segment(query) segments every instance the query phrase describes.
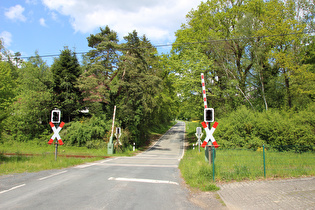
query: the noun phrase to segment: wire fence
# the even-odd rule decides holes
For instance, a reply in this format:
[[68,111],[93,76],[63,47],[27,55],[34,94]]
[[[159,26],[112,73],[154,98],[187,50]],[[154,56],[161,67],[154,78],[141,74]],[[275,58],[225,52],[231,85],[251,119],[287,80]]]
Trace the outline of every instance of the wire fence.
[[[248,180],[260,178],[282,178],[308,176],[315,176],[315,152],[313,151],[304,152],[292,151],[283,150],[280,152],[268,146],[262,145],[257,151],[232,149],[216,149],[213,147],[209,147],[205,151],[205,160],[211,164],[212,176],[213,181],[220,180]],[[304,150],[301,145],[297,147]],[[287,145],[289,148],[295,145]]]

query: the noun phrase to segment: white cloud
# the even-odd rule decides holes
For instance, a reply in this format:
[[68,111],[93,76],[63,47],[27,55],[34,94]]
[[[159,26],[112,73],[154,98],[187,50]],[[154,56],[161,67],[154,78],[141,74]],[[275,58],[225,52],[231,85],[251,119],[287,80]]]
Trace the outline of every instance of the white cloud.
[[4,44],[5,47],[9,47],[11,45],[12,39],[12,34],[10,32],[4,31],[0,33],[0,38],[3,40]]
[[7,11],[5,12],[5,16],[10,19],[14,20],[18,20],[24,22],[26,21],[26,17],[23,14],[23,13],[25,9],[25,7],[24,9],[21,5],[17,5],[12,7],[8,8],[10,9],[6,9]]
[[40,25],[46,27],[47,27],[46,22],[45,24],[45,19],[44,18],[40,18],[39,21]]
[[58,20],[57,14],[54,12],[51,13],[51,18],[56,21]]
[[26,2],[25,0],[26,4],[36,5],[37,4],[37,0],[26,0]]
[[139,35],[145,34],[150,40],[161,43],[174,39],[174,32],[179,29],[181,24],[185,22],[185,16],[192,8],[196,8],[201,2],[201,0],[129,0],[70,0],[66,1],[62,0],[42,0],[44,5],[51,10],[71,18],[69,20],[75,32],[88,33],[92,33],[94,30],[107,25],[118,33],[121,38],[136,29]]

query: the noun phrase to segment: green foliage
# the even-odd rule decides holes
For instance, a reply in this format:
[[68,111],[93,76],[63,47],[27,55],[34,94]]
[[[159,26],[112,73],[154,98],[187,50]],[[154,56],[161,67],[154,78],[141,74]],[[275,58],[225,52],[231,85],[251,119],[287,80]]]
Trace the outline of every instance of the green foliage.
[[82,102],[83,98],[82,98],[80,90],[76,87],[76,83],[78,79],[81,74],[81,69],[78,61],[74,52],[73,54],[69,49],[65,48],[60,54],[59,58],[55,59],[51,69],[53,80],[52,86],[53,86],[55,104],[55,108],[59,108],[62,112],[62,117],[63,121],[68,122],[72,119],[79,116],[79,111],[82,110]]
[[194,188],[198,188],[203,191],[215,191],[220,189],[212,182],[212,167],[206,162],[204,157],[204,153],[199,153],[198,150],[188,150],[185,154],[184,158],[180,161],[179,167],[181,171],[181,173],[187,184]]
[[111,126],[112,120],[108,120],[104,114],[100,116],[93,116],[89,119],[84,119],[80,121],[70,122],[72,123],[65,124],[64,129],[61,133],[64,137],[64,142],[66,145],[77,146],[81,147],[85,146],[88,148],[101,148],[101,147],[105,148],[105,141],[109,141],[109,133],[111,130]]
[[8,115],[8,111],[7,107],[11,105],[14,100],[16,94],[15,91],[16,85],[16,81],[13,76],[10,64],[6,62],[0,61],[0,82],[1,80],[0,87],[0,141],[1,139],[1,134],[3,129],[3,125],[2,122],[6,119]]
[[292,111],[288,112],[273,110],[269,110],[262,113],[253,111],[243,107],[230,114],[230,116],[220,119],[218,128],[214,135],[219,144],[224,148],[246,148],[255,150],[263,144],[268,145],[280,151],[287,150],[295,150],[296,152],[311,151],[315,151],[314,119],[315,115],[314,108],[314,104],[307,109],[296,113]]
[[12,103],[15,96],[15,92],[14,89],[16,86],[16,82],[12,77],[12,73],[10,65],[6,62],[0,61],[0,82],[1,80],[0,89],[0,110],[2,110],[2,111],[6,108]]
[[124,37],[126,43],[118,44],[118,38],[117,34],[107,26],[104,29],[100,27],[100,32],[87,38],[90,47],[94,48],[87,53],[84,68],[84,72],[80,78],[77,86],[82,91],[84,99],[84,106],[89,107],[90,113],[100,115],[103,111],[111,115],[115,105],[117,108],[116,120],[121,122],[122,129],[126,130],[129,136],[122,136],[123,140],[129,143],[129,141],[134,142],[138,145],[143,145],[149,133],[150,127],[161,124],[166,124],[176,116],[175,103],[176,93],[167,72],[162,69],[165,62],[161,64],[156,50],[145,36],[139,37],[136,30]]
[[52,105],[52,97],[50,85],[51,83],[51,78],[49,69],[45,62],[37,55],[33,57],[27,62],[23,63],[18,73],[18,85],[16,91],[17,94],[15,102],[11,106],[7,107],[7,112],[10,114],[4,122],[4,129],[9,139],[11,138],[20,141],[27,141],[33,138],[40,137],[45,130],[50,120],[50,113]]
[[230,112],[244,105],[258,111],[267,110],[271,108],[286,109],[296,107],[301,110],[314,101],[314,39],[310,35],[302,33],[305,30],[314,27],[314,5],[307,1],[283,1],[279,0],[265,1],[261,0],[241,1],[230,1],[210,0],[205,2],[201,2],[197,9],[190,11],[187,15],[187,21],[176,33],[176,39],[169,57],[169,64],[177,77],[177,90],[181,98],[180,118],[186,119],[193,118],[201,119],[200,114],[203,108],[202,103],[200,76],[201,72],[205,74],[208,106],[216,109],[217,117],[227,116]]

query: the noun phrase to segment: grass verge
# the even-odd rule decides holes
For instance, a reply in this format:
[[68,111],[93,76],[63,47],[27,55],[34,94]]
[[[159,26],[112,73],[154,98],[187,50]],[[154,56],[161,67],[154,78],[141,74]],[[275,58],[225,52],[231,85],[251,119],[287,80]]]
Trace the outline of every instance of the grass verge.
[[17,173],[32,172],[36,172],[44,170],[56,169],[65,168],[71,166],[82,164],[86,162],[90,162],[102,159],[103,158],[88,158],[84,159],[80,158],[74,158],[58,157],[56,162],[54,155],[47,155],[35,156],[29,157],[20,155],[8,157],[0,154],[0,175],[3,175]]
[[[85,147],[68,146],[64,145],[58,147],[58,157],[56,162],[54,157],[55,145],[49,145],[45,142],[34,140],[33,141],[23,142],[4,142],[0,143],[0,175],[29,172],[35,172],[43,170],[58,169],[95,161],[99,160],[107,156],[107,147],[105,148],[93,149]],[[153,141],[157,139],[177,122],[172,122],[170,125],[163,127],[156,128],[152,130],[148,142]],[[129,148],[125,149],[124,152],[118,152],[110,156],[131,156],[140,150],[132,151],[132,146]],[[99,157],[87,158],[83,158],[65,157],[66,155],[85,156],[97,156]],[[6,153],[16,154],[11,156],[5,156]],[[35,156],[28,156],[24,154],[31,154]],[[145,147],[141,149],[147,148]]]
[[[264,170],[263,153],[260,148],[256,151],[248,150],[220,150],[220,148],[216,149],[215,169],[215,182],[222,182],[252,180],[264,179]],[[265,153],[266,162],[265,160],[266,176],[267,179],[300,177],[309,176],[315,176],[315,154],[310,152],[308,153],[280,152],[267,150]],[[181,161],[179,167],[183,177],[188,185],[192,187],[197,188],[203,191],[213,191],[218,189],[213,181],[213,167],[205,161],[205,151],[202,147],[200,152],[196,149],[191,149],[191,146],[185,153],[184,157]],[[199,123],[190,122],[186,122],[186,138],[190,143],[194,143],[198,140],[194,135],[196,127],[199,127]]]

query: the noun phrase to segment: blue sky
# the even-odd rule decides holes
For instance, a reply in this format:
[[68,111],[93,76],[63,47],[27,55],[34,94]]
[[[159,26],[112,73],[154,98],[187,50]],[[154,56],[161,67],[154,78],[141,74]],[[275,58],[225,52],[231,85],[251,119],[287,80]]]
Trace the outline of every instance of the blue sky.
[[[120,40],[131,31],[136,30],[141,37],[144,33],[153,45],[168,44],[174,43],[175,38],[174,33],[180,28],[181,24],[186,22],[186,14],[192,9],[196,9],[202,0],[0,0],[0,37],[4,42],[5,48],[13,52],[21,52],[23,57],[33,56],[37,50],[40,55],[58,55],[65,46],[79,53],[91,50],[87,45],[87,37],[91,34],[95,34],[99,32],[99,28],[108,25],[113,30],[117,32]],[[53,57],[43,58],[50,66],[53,61]],[[158,48],[159,52],[168,52],[170,47]]]

